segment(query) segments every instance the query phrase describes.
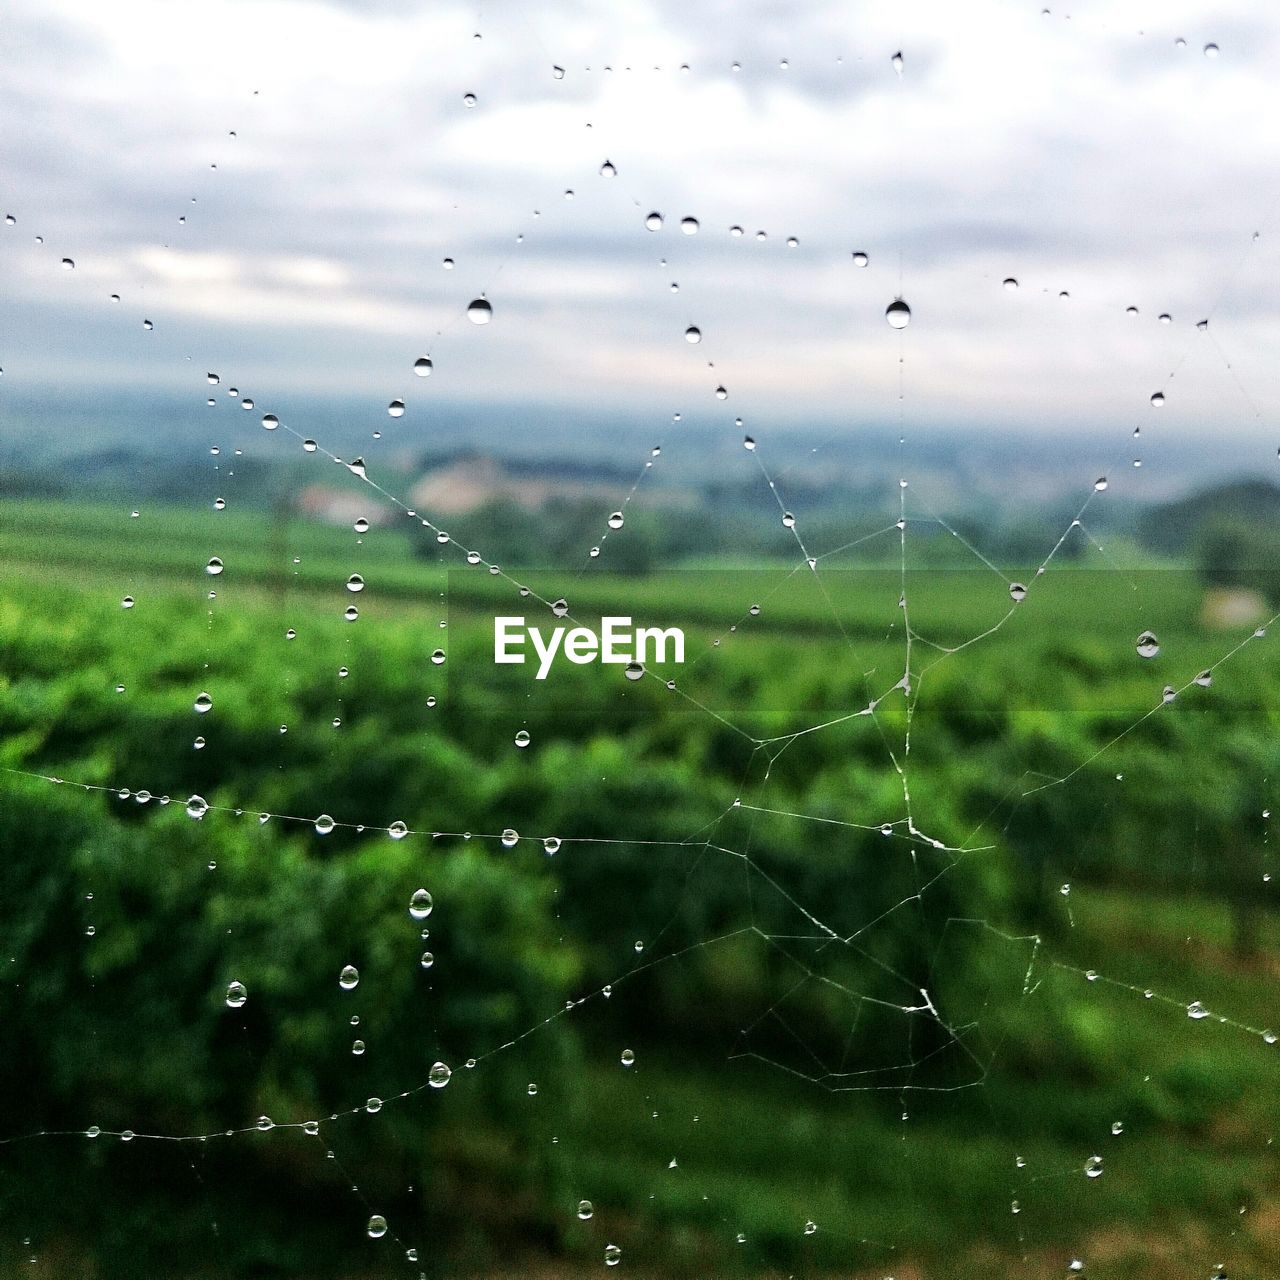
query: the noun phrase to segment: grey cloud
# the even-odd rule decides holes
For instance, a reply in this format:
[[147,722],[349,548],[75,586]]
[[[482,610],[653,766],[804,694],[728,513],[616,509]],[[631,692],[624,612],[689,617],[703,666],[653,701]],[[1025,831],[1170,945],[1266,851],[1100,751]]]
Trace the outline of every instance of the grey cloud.
[[[149,51],[159,69],[135,83],[123,54],[71,5],[47,14],[23,0],[2,37],[0,112],[18,124],[4,141],[7,196],[21,227],[0,229],[0,252],[13,257],[5,323],[49,338],[0,355],[6,369],[38,368],[41,377],[187,385],[181,355],[228,351],[280,387],[345,386],[375,403],[441,327],[449,395],[685,403],[706,393],[703,356],[751,389],[721,410],[833,417],[855,388],[866,415],[892,410],[894,370],[881,311],[900,285],[921,302],[915,395],[960,422],[1021,413],[1021,388],[997,394],[972,373],[1023,358],[1046,369],[1095,357],[1083,329],[1032,344],[991,296],[1002,274],[1022,276],[1029,298],[1065,286],[1109,315],[1132,294],[1150,306],[1207,309],[1245,245],[1242,230],[1271,194],[1276,144],[1247,134],[1277,26],[1261,17],[1218,24],[1224,55],[1210,66],[1195,47],[1181,53],[1115,25],[1021,24],[998,5],[990,39],[1010,39],[1026,58],[985,63],[980,32],[832,5],[658,3],[619,10],[578,0],[522,12],[501,6],[480,22],[482,46],[471,46],[472,12],[440,9],[460,43],[421,68],[381,60],[429,9],[407,2],[294,4],[300,38],[186,88],[201,32]],[[142,285],[176,344],[140,354],[135,330],[96,310],[105,292],[95,261],[126,274],[117,287],[136,310]],[[1084,380],[1059,373],[1045,418],[1127,416]],[[228,4],[218,16],[249,49],[274,5]],[[1278,317],[1264,290],[1237,287],[1227,304],[1259,333]],[[494,298],[500,320],[482,337],[457,320],[467,298],[484,288]],[[328,76],[338,39],[365,30],[371,62]],[[649,207],[703,219],[698,237],[643,230]],[[691,316],[707,330],[704,351],[684,350],[680,331]],[[1165,353],[1143,328],[1144,389]],[[249,87],[268,54],[278,70],[255,100]],[[901,84],[887,63],[901,29],[907,62]],[[52,274],[63,251],[82,263],[73,283]],[[951,332],[929,329],[929,306],[946,313]],[[620,168],[612,183],[595,175],[606,155]],[[865,274],[851,266],[853,248],[873,254]],[[82,358],[58,367],[76,331]],[[474,113],[461,105],[462,85],[481,95]],[[162,244],[186,276],[152,257]],[[201,260],[228,280],[201,283]],[[83,93],[69,73],[100,76]],[[49,239],[41,257],[28,238],[39,230]]]

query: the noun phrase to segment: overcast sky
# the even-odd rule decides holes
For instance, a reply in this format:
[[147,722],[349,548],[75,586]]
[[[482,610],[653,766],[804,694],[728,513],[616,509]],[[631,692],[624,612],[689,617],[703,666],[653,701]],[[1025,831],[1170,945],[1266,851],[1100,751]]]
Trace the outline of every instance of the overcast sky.
[[[1095,0],[1066,9],[1018,0],[906,0],[877,4],[646,0],[484,4],[283,0],[7,1],[0,25],[0,200],[15,224],[0,226],[0,394],[113,394],[118,388],[178,390],[202,406],[209,369],[253,395],[261,410],[315,395],[407,400],[406,430],[452,403],[534,404],[654,415],[700,414],[770,423],[896,423],[901,352],[904,422],[1049,431],[1148,428],[1243,438],[1271,425],[1280,385],[1275,199],[1280,195],[1280,14],[1271,5]],[[914,316],[901,336],[884,322],[885,307],[901,292]],[[494,310],[487,327],[468,322],[466,303],[484,293]],[[410,366],[429,353],[435,373],[419,380]]]

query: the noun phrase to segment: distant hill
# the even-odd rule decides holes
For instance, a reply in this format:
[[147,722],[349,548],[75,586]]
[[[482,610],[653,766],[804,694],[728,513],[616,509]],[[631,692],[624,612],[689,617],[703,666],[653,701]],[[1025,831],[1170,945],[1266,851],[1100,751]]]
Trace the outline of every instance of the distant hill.
[[1153,550],[1172,556],[1183,556],[1199,552],[1210,538],[1218,538],[1224,529],[1253,534],[1264,539],[1280,530],[1280,486],[1261,479],[1243,478],[1198,490],[1182,498],[1151,508],[1140,517],[1137,532],[1141,541]]

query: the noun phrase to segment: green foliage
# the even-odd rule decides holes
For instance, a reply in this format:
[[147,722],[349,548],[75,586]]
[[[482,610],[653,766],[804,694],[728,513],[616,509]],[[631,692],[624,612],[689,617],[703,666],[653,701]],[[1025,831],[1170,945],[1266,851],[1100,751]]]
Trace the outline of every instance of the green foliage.
[[1199,526],[1196,541],[1196,561],[1205,582],[1214,586],[1243,588],[1258,591],[1271,605],[1280,602],[1280,543],[1280,529],[1273,523],[1252,521],[1237,512],[1207,518]]
[[[1228,957],[1242,904],[1257,903],[1266,781],[1280,770],[1280,690],[1260,645],[1163,706],[1165,672],[1135,657],[1132,639],[1154,613],[1168,662],[1194,674],[1223,644],[1197,630],[1198,587],[1189,577],[1052,576],[981,646],[945,653],[1006,617],[1008,585],[984,573],[912,578],[915,647],[908,804],[891,757],[908,728],[896,619],[900,574],[835,577],[827,599],[806,578],[700,576],[573,580],[575,615],[624,602],[656,620],[687,620],[702,659],[679,674],[680,692],[571,667],[536,687],[525,670],[492,666],[490,617],[510,586],[481,572],[451,583],[446,615],[439,570],[412,563],[400,533],[370,540],[358,624],[341,620],[352,557],[313,530],[287,594],[263,591],[276,571],[248,524],[215,545],[230,567],[210,603],[197,541],[176,536],[140,583],[150,544],[103,543],[112,589],[74,567],[89,554],[70,514],[53,515],[59,570],[0,588],[0,767],[69,779],[61,785],[0,773],[0,929],[9,969],[0,1008],[10,1050],[0,1061],[4,1133],[130,1125],[184,1135],[348,1113],[371,1097],[409,1099],[323,1130],[379,1201],[455,1243],[519,1232],[558,1253],[597,1248],[565,1210],[586,1183],[630,1212],[629,1240],[661,1228],[672,1267],[706,1272],[706,1240],[730,1218],[756,1222],[756,1259],[782,1266],[800,1213],[944,1250],[975,1235],[1005,1185],[952,1128],[977,1115],[1062,1163],[1101,1110],[1197,1141],[1267,1076],[1247,1053],[1225,1061],[1211,1040],[1183,1054],[1186,1016],[1136,994],[1146,985],[1192,993],[1259,1027],[1269,1014],[1241,961],[1192,964],[1182,942],[1194,934]],[[299,1265],[271,1213],[296,1196],[333,1207],[335,1240],[360,1233],[341,1188],[318,1178],[302,1133],[212,1150],[211,1184],[265,1185],[261,1218],[244,1224],[228,1267],[256,1274]],[[634,1045],[665,1098],[707,1118],[704,1169],[735,1160],[712,1205],[692,1179],[651,1189],[635,1162],[651,1145],[653,1106],[617,1075],[618,1046]],[[972,1177],[985,1206],[926,1223],[905,1220],[893,1157],[901,1121],[875,1107],[905,1090],[946,1156],[914,1177]],[[735,1089],[782,1119],[743,1142]],[[132,1274],[128,1238],[101,1223],[106,1274]],[[364,823],[327,834],[259,812]],[[719,621],[763,598],[760,618],[730,634]],[[406,907],[420,885],[434,894],[433,915],[417,923]],[[828,1148],[832,1124],[855,1111],[867,1125]],[[455,1067],[446,1091],[424,1087],[436,1057]],[[140,1214],[165,1201],[165,1188],[138,1184]],[[1258,946],[1275,939],[1269,914],[1249,924]],[[215,807],[197,822],[183,812],[193,792]],[[233,978],[251,993],[240,1011],[224,1003]],[[361,971],[355,992],[337,986],[344,963]],[[1115,986],[1084,977],[1102,955]],[[108,1180],[125,1156],[92,1156]],[[202,688],[215,700],[207,717],[190,709]],[[419,833],[397,841],[385,829],[399,820]],[[121,610],[122,578],[138,602]]]

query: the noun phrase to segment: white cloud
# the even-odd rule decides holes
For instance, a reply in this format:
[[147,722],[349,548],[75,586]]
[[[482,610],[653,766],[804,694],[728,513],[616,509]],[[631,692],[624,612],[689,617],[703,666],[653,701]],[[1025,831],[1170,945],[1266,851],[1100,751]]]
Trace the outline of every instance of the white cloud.
[[[1268,241],[1248,238],[1278,194],[1274,62],[1280,17],[1178,3],[1087,3],[1066,14],[994,1],[883,6],[723,4],[628,3],[472,6],[215,0],[198,8],[135,0],[104,7],[14,0],[0,59],[0,107],[12,122],[2,157],[17,227],[0,228],[13,287],[2,308],[8,325],[45,326],[5,368],[63,382],[98,365],[64,360],[77,319],[119,291],[123,325],[145,304],[199,366],[211,350],[247,349],[263,382],[368,392],[372,399],[424,389],[389,382],[431,348],[453,396],[664,411],[729,385],[723,417],[896,421],[899,339],[883,325],[883,307],[901,288],[917,314],[905,336],[907,419],[1018,423],[1032,429],[1113,425],[1123,440],[1137,406],[1181,358],[1184,426],[1192,411],[1226,430],[1251,423],[1277,396],[1266,352],[1280,325],[1280,308],[1260,280],[1278,262]],[[1222,295],[1218,350],[1177,345]],[[480,331],[461,318],[467,301],[483,290],[495,302],[496,323]],[[173,383],[187,374],[156,356],[129,366],[135,377]],[[685,213],[702,220],[698,236],[683,237],[674,224]],[[695,352],[680,337],[689,322],[708,335]],[[642,228],[651,207],[668,215],[660,234]],[[74,280],[56,278],[61,254],[77,259]],[[852,249],[871,252],[871,268],[853,268]],[[1023,284],[1014,298],[998,287],[1006,274]],[[607,156],[618,178],[597,176]],[[888,58],[903,50],[900,79]]]

